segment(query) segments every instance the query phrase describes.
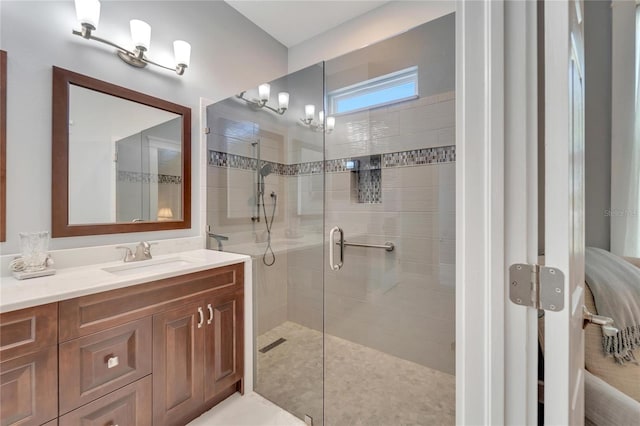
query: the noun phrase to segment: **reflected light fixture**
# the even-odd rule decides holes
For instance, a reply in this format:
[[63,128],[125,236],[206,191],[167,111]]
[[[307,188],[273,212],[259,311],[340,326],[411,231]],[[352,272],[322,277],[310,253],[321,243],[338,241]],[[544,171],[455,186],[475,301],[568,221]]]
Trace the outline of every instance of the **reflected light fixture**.
[[335,127],[335,117],[327,116],[325,125],[325,116],[324,111],[321,110],[318,115],[318,122],[315,121],[315,105],[309,104],[305,106],[305,117],[300,119],[300,121],[314,131],[319,132],[325,131],[327,134],[332,132]]
[[163,207],[158,210],[157,217],[158,221],[169,221],[173,219],[173,214],[171,208],[167,207]]
[[258,86],[258,99],[249,99],[245,97],[246,91],[243,91],[235,97],[241,99],[251,107],[257,109],[265,108],[274,112],[282,116],[288,108],[289,104],[289,92],[278,92],[278,108],[276,109],[266,104],[270,98],[270,86],[267,82]]
[[174,47],[175,67],[169,67],[155,62],[149,59],[145,54],[149,49],[150,45],[151,28],[150,25],[143,21],[136,19],[130,20],[130,27],[132,42],[136,49],[132,51],[120,46],[113,42],[93,35],[92,32],[97,30],[100,14],[100,0],[75,0],[75,6],[77,19],[81,26],[81,31],[73,30],[72,33],[89,40],[94,40],[116,48],[117,54],[120,58],[128,64],[139,68],[143,68],[150,64],[169,70],[175,71],[179,75],[183,75],[190,62],[191,47],[189,43],[181,40],[174,41]]

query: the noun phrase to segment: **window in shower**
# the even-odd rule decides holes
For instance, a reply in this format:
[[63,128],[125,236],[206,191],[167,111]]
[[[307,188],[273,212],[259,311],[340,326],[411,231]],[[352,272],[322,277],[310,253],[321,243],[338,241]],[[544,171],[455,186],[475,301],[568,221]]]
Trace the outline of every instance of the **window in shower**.
[[328,93],[328,99],[330,114],[334,115],[350,113],[383,106],[408,100],[415,99],[418,97],[418,67],[414,66],[402,70],[371,79],[346,87]]

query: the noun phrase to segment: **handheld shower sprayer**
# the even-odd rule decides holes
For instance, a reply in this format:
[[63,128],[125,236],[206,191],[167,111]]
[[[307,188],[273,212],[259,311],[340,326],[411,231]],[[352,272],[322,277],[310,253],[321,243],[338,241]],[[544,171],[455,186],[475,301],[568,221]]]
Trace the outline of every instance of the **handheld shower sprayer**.
[[265,177],[272,173],[272,165],[268,163],[264,163],[260,169],[259,174],[259,195],[262,196],[264,195],[265,183]]

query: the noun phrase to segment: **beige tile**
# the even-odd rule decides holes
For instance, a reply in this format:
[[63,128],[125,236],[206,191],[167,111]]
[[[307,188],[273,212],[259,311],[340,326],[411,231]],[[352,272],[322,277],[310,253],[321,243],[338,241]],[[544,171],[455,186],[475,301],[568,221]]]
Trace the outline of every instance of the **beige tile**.
[[[259,346],[283,336],[287,341],[265,354],[258,353],[258,370],[256,386],[258,392],[299,417],[310,414],[316,423],[322,423],[322,398],[324,385],[326,425],[416,425],[455,424],[455,380],[454,376],[369,347],[329,335],[323,339],[322,333],[288,322],[258,337]],[[451,359],[455,360],[453,353],[429,344],[430,353],[435,353],[431,362],[440,362],[437,358],[442,351]],[[422,353],[418,351],[415,356],[420,357]]]

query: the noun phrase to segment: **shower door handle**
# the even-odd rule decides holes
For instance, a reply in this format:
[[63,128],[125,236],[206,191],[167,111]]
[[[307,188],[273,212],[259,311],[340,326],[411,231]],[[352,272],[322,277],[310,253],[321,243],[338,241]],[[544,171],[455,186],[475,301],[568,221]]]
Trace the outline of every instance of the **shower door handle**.
[[[329,235],[329,260],[330,266],[333,271],[336,271],[342,268],[344,260],[344,233],[342,229],[336,226],[331,229]],[[336,244],[334,238],[337,231],[340,235],[340,239],[339,243],[340,251],[340,259],[338,263],[334,263],[334,248]]]

